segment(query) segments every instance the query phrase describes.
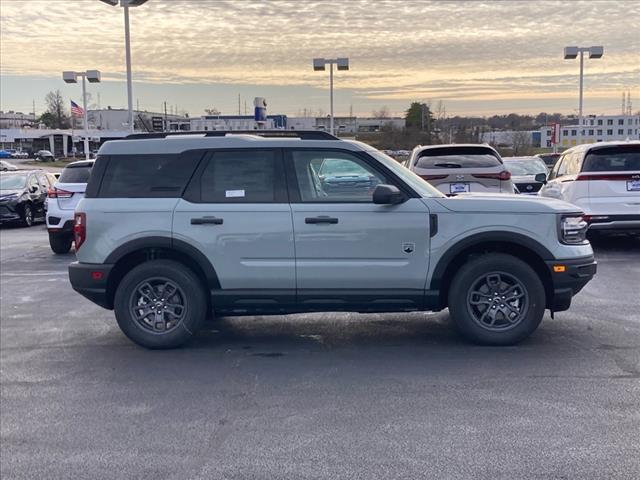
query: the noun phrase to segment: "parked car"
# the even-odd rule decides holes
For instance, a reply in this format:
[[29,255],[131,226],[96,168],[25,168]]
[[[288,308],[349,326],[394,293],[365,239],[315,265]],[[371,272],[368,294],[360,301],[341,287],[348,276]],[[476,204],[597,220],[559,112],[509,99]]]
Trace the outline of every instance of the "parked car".
[[585,219],[589,225],[589,230],[601,232],[613,231],[640,232],[640,141],[617,141],[580,145],[565,151],[550,173],[548,182],[540,191],[540,195],[564,200],[576,205],[585,212]]
[[561,153],[539,153],[541,154],[536,154],[535,156],[541,159],[545,164],[547,166],[548,170],[551,170],[561,155]]
[[504,165],[511,174],[511,179],[518,191],[523,194],[531,194],[536,195],[546,181],[548,171],[544,162],[538,157],[503,157]]
[[471,144],[453,144],[445,145],[419,146],[414,149],[406,165],[412,171],[447,195],[472,192],[477,193],[515,193],[510,173],[505,167],[498,152],[489,145]]
[[0,171],[14,171],[19,169],[14,165],[9,162],[4,160],[0,160]]
[[[77,204],[74,217],[74,237],[77,261],[68,267],[72,288],[102,307],[114,310],[119,326],[132,341],[149,348],[169,348],[184,344],[197,332],[208,315],[258,315],[318,311],[392,312],[447,309],[459,332],[479,344],[510,345],[528,337],[538,327],[546,308],[556,312],[568,309],[573,296],[592,278],[596,269],[592,248],[585,238],[586,226],[579,208],[562,201],[511,195],[468,195],[449,198],[386,155],[360,142],[340,140],[326,132],[282,131],[237,134],[217,131],[201,135],[141,134],[103,144],[91,173],[84,198]],[[377,180],[375,188],[323,190],[319,173],[312,165],[338,158]]]
[[44,220],[45,214],[45,203],[49,182],[43,171],[27,171],[5,172],[0,173],[0,223],[16,222],[29,227],[37,220]]
[[51,162],[55,161],[55,157],[50,151],[46,150],[41,150],[36,153],[35,158],[37,160],[45,162],[51,161]]
[[310,162],[310,168],[317,168],[317,172],[312,172],[312,175],[317,176],[320,182],[318,188],[321,195],[327,197],[334,194],[361,196],[363,191],[368,189],[372,191],[379,182],[378,178],[371,175],[369,171],[354,163],[348,159],[336,158],[318,158],[316,162]]
[[6,150],[0,150],[0,159],[5,159],[12,158],[11,152],[10,152]]
[[79,201],[84,197],[86,187],[94,162],[94,160],[73,162],[67,165],[62,172],[60,177],[48,191],[46,221],[50,246],[53,252],[59,254],[69,253],[73,242],[73,220],[74,210]]
[[29,158],[29,154],[27,152],[19,150],[15,150],[11,155],[12,158],[19,159],[25,159]]

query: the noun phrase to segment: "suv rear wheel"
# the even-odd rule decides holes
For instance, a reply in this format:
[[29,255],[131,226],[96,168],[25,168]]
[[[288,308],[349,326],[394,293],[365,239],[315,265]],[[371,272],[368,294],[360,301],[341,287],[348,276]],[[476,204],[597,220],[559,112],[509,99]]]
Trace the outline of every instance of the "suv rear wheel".
[[476,343],[491,345],[509,345],[517,343],[528,337],[539,325],[544,314],[546,297],[542,282],[534,270],[525,262],[508,254],[490,253],[472,259],[465,263],[456,274],[450,286],[448,300],[450,315],[457,330],[465,337]]
[[205,292],[198,277],[191,270],[180,263],[169,260],[153,260],[137,266],[127,273],[120,283],[116,291],[114,302],[115,315],[120,327],[127,337],[139,345],[149,348],[173,348],[181,346],[190,340],[199,329],[205,319],[207,305]]

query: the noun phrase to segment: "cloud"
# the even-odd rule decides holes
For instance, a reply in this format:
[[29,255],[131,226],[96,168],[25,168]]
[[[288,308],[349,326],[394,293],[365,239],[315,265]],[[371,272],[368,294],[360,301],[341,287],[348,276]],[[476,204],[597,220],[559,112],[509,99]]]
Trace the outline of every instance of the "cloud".
[[[545,94],[563,95],[575,89],[577,62],[562,61],[562,47],[571,44],[604,44],[605,56],[600,60],[586,61],[588,87],[593,94],[608,95],[623,88],[637,88],[640,59],[640,35],[636,34],[640,19],[640,2],[576,1],[569,2],[525,1],[482,2],[366,0],[313,2],[288,0],[255,2],[230,0],[150,0],[142,6],[130,10],[135,80],[161,84],[220,84],[327,87],[326,74],[311,71],[312,57],[350,56],[351,70],[335,76],[339,87],[354,90],[359,97],[377,100],[428,97],[465,99],[530,97]],[[122,79],[124,66],[122,10],[94,0],[1,0],[0,67],[2,74],[55,77],[64,69],[99,68],[107,79]]]

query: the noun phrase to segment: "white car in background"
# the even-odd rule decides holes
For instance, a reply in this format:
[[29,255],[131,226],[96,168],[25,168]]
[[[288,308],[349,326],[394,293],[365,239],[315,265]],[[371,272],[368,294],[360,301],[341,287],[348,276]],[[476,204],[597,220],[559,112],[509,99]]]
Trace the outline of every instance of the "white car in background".
[[547,184],[540,190],[539,195],[564,200],[580,207],[585,213],[584,218],[589,225],[589,231],[615,231],[640,232],[640,141],[605,142],[576,146],[564,152],[551,171]]
[[14,171],[18,170],[17,166],[14,165],[9,162],[4,160],[0,160],[0,171]]
[[505,166],[498,152],[490,146],[485,144],[450,144],[441,145],[417,146],[412,152],[410,157],[404,165],[446,195],[453,195],[463,193],[516,193],[511,178],[511,174]]
[[511,174],[511,179],[515,186],[521,194],[536,195],[541,188],[546,183],[548,172],[547,167],[543,160],[538,157],[503,157],[504,165]]
[[68,253],[73,243],[73,221],[75,207],[84,196],[90,173],[95,161],[91,160],[72,162],[65,167],[56,183],[49,189],[47,201],[47,210],[46,221],[50,246],[53,252],[59,254]]

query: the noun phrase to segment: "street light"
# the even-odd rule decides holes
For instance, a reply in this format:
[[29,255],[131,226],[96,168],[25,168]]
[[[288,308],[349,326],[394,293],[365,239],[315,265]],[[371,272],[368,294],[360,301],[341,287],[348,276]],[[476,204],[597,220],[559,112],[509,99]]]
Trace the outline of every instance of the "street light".
[[134,130],[133,109],[132,81],[131,64],[130,32],[129,25],[129,7],[135,7],[143,4],[148,0],[99,0],[111,6],[116,6],[119,4],[124,10],[125,39],[126,61],[127,86],[128,106],[128,119],[129,129],[132,134]]
[[330,133],[334,135],[334,122],[333,87],[333,65],[335,64],[338,70],[349,70],[349,62],[348,58],[341,57],[343,58],[330,59],[318,58],[313,59],[313,67],[314,71],[324,71],[327,64],[330,64]]
[[[100,83],[101,75],[98,70],[88,70],[84,72],[66,71],[63,72],[63,80],[67,83],[77,83],[77,78],[82,76],[82,91],[84,115],[84,150],[86,159],[89,160],[90,156],[89,151],[88,115],[86,93],[86,83],[87,79],[91,83]],[[72,148],[73,146],[73,137],[72,139]]]
[[598,59],[603,56],[603,46],[580,47],[574,46],[568,46],[564,48],[564,59],[572,60],[577,58],[579,53],[580,57],[579,93],[579,119],[577,144],[580,144],[582,139],[583,117],[583,75],[584,53],[589,52],[589,58]]

